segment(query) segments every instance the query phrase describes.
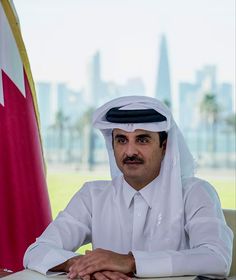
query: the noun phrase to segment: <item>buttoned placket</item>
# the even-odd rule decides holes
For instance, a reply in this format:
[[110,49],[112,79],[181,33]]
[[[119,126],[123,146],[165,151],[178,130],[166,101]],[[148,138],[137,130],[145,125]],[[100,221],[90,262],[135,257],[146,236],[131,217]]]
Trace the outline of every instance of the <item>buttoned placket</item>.
[[148,205],[139,192],[137,192],[134,196],[134,205],[133,228],[132,245],[132,249],[135,250],[145,250],[144,245],[145,247],[144,240],[144,232],[147,215],[147,212],[149,207]]

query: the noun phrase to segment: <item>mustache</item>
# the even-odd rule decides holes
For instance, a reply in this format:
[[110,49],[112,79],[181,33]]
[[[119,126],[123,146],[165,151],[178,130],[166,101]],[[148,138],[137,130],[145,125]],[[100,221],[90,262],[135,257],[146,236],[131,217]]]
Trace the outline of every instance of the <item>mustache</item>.
[[141,158],[135,155],[131,156],[128,156],[123,159],[123,162],[124,164],[129,163],[140,163],[140,164],[144,163],[144,160]]

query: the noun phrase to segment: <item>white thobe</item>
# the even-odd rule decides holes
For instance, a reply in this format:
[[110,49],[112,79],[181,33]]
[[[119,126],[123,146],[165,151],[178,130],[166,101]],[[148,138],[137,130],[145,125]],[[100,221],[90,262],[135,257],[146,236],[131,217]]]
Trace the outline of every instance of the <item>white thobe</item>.
[[[158,195],[158,178],[138,192],[126,183],[122,176],[111,181],[96,181],[86,183],[74,196],[67,206],[47,228],[44,232],[27,250],[24,257],[24,267],[46,274],[49,269],[76,255],[75,251],[81,246],[90,242],[92,243],[93,249],[100,248],[126,254],[131,250],[134,256],[136,265],[136,275],[140,277],[154,277],[186,275],[205,275],[217,277],[224,277],[229,273],[232,251],[232,242],[233,236],[232,232],[225,222],[218,197],[212,186],[200,179],[192,178],[183,181],[183,201],[184,205],[183,224],[183,230],[179,241],[169,237],[175,233],[170,232],[171,227],[164,220],[161,213],[155,213],[155,206],[156,202],[165,204]],[[171,204],[164,206],[171,208]]]

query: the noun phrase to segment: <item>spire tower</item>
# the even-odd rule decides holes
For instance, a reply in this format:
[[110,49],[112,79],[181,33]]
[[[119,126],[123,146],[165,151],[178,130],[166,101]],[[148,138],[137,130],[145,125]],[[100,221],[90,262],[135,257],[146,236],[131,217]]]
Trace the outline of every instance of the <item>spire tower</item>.
[[162,35],[161,39],[160,48],[159,64],[158,67],[156,83],[155,92],[155,97],[165,103],[168,107],[172,107],[171,89],[170,80],[170,75],[169,64],[167,47],[167,43],[165,35]]

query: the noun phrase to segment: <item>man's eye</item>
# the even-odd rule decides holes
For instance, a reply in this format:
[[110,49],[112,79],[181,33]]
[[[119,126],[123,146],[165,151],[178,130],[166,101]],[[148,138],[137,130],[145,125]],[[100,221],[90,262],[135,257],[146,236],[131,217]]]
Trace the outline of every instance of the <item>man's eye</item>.
[[119,143],[123,144],[126,143],[126,139],[124,138],[118,138],[116,141]]
[[149,142],[149,138],[145,137],[141,138],[139,138],[137,139],[139,143],[148,143]]

